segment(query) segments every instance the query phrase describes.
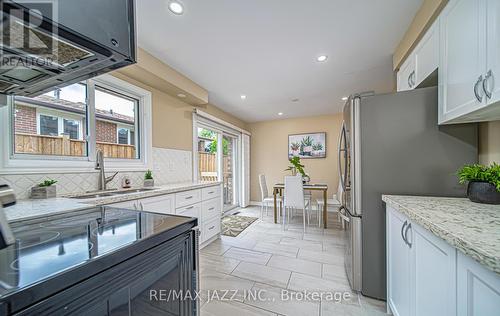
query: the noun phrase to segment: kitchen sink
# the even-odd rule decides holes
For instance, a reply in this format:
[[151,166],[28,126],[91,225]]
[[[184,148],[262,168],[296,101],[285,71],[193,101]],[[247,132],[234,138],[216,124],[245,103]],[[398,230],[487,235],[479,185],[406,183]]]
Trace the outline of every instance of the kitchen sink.
[[137,193],[150,191],[156,189],[154,188],[141,188],[139,189],[129,189],[117,191],[103,191],[98,193],[90,194],[85,194],[71,197],[71,198],[78,199],[90,199],[106,197],[133,193]]
[[115,195],[117,193],[102,193],[98,194],[90,194],[71,197],[71,198],[80,199],[91,199],[96,198],[107,197]]
[[114,195],[134,193],[146,192],[149,191],[154,190],[154,188],[142,188],[140,189],[130,189],[121,191],[117,191],[112,193]]

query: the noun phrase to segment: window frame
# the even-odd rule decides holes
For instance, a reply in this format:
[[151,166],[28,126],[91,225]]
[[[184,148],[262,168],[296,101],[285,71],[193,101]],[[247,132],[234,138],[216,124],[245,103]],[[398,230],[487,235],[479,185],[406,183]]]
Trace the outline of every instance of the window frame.
[[[138,111],[136,119],[136,126],[139,144],[136,148],[139,154],[139,159],[105,158],[106,169],[110,171],[144,171],[152,168],[152,121],[151,117],[152,105],[152,97],[151,92],[108,74],[106,74],[86,81],[87,89],[87,115],[86,120],[88,135],[83,135],[83,121],[80,122],[80,132],[83,140],[87,140],[87,156],[82,157],[23,154],[14,152],[14,133],[12,133],[14,121],[14,97],[8,97],[7,107],[0,107],[0,130],[3,135],[9,135],[9,137],[0,137],[0,174],[44,173],[95,172],[96,139],[95,120],[95,93],[96,85],[103,88],[138,100]],[[59,129],[63,118],[57,116],[59,121]],[[37,121],[40,115],[37,110]]]

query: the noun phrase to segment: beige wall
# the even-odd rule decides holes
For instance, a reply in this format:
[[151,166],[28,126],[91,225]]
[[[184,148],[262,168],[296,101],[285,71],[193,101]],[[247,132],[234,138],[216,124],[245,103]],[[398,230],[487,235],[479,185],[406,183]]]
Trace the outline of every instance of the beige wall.
[[342,118],[342,114],[330,115],[290,119],[267,121],[248,124],[249,130],[252,134],[251,139],[251,201],[260,201],[260,190],[258,180],[258,174],[265,174],[267,179],[267,184],[271,195],[272,191],[272,184],[283,181],[283,177],[290,173],[284,171],[288,165],[287,153],[288,153],[288,134],[319,132],[326,132],[327,149],[327,157],[323,159],[302,159],[305,170],[311,177],[311,182],[323,183],[327,183],[330,189],[328,193],[330,195],[336,192],[338,183],[337,168],[337,151],[338,135],[340,130]]
[[479,160],[481,164],[490,164],[494,162],[500,163],[500,121],[493,121],[493,122],[480,123],[479,133],[480,137],[479,144]]
[[[153,146],[156,147],[185,150],[192,151],[192,115],[194,107],[160,90],[147,85],[118,72],[112,74],[117,77],[152,92],[152,120],[153,125],[152,138]],[[245,129],[247,128],[246,123],[210,104],[196,107],[208,113],[239,127]],[[136,71],[141,71],[138,67]]]

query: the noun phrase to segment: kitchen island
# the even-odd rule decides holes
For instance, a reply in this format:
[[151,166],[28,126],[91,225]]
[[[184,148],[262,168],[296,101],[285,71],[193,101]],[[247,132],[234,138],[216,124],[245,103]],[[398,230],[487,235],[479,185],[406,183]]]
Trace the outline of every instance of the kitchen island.
[[73,314],[78,315],[105,315],[133,311],[149,312],[153,314],[192,315],[196,313],[197,305],[195,300],[151,300],[151,292],[175,290],[180,291],[193,291],[197,289],[197,259],[198,247],[196,226],[198,221],[194,218],[159,214],[102,206],[95,206],[85,209],[11,223],[16,243],[0,251],[0,314],[39,315]]
[[436,197],[383,195],[382,200],[386,203],[387,277],[387,306],[394,315],[408,315],[416,313],[418,315],[468,315],[469,310],[478,315],[495,315],[500,309],[500,206],[474,203],[464,198],[448,198]]

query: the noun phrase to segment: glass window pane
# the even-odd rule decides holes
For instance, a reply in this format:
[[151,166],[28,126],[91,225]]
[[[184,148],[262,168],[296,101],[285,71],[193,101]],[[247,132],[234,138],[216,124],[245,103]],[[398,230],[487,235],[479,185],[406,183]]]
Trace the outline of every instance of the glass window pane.
[[71,156],[78,157],[87,156],[87,143],[85,139],[86,131],[85,127],[87,114],[86,87],[85,83],[79,83],[54,90],[33,98],[23,97],[15,97],[14,102],[13,116],[15,154],[29,154],[51,156]]
[[124,144],[128,145],[129,144],[128,139],[128,129],[123,129],[123,128],[118,130],[118,143],[120,144]]
[[218,165],[217,140],[218,134],[214,131],[202,128],[198,128],[198,172],[198,176],[201,181],[205,181],[209,182],[218,181]]
[[95,92],[96,114],[96,146],[103,151],[105,157],[109,158],[136,159],[140,158],[138,139],[138,121],[137,117],[139,101],[126,95],[97,86]]
[[59,132],[58,131],[58,119],[59,118],[50,116],[44,115],[40,115],[40,135],[58,136]]
[[69,135],[70,139],[76,140],[74,139],[79,139],[79,130],[80,122],[74,120],[70,120],[64,119],[64,133]]

